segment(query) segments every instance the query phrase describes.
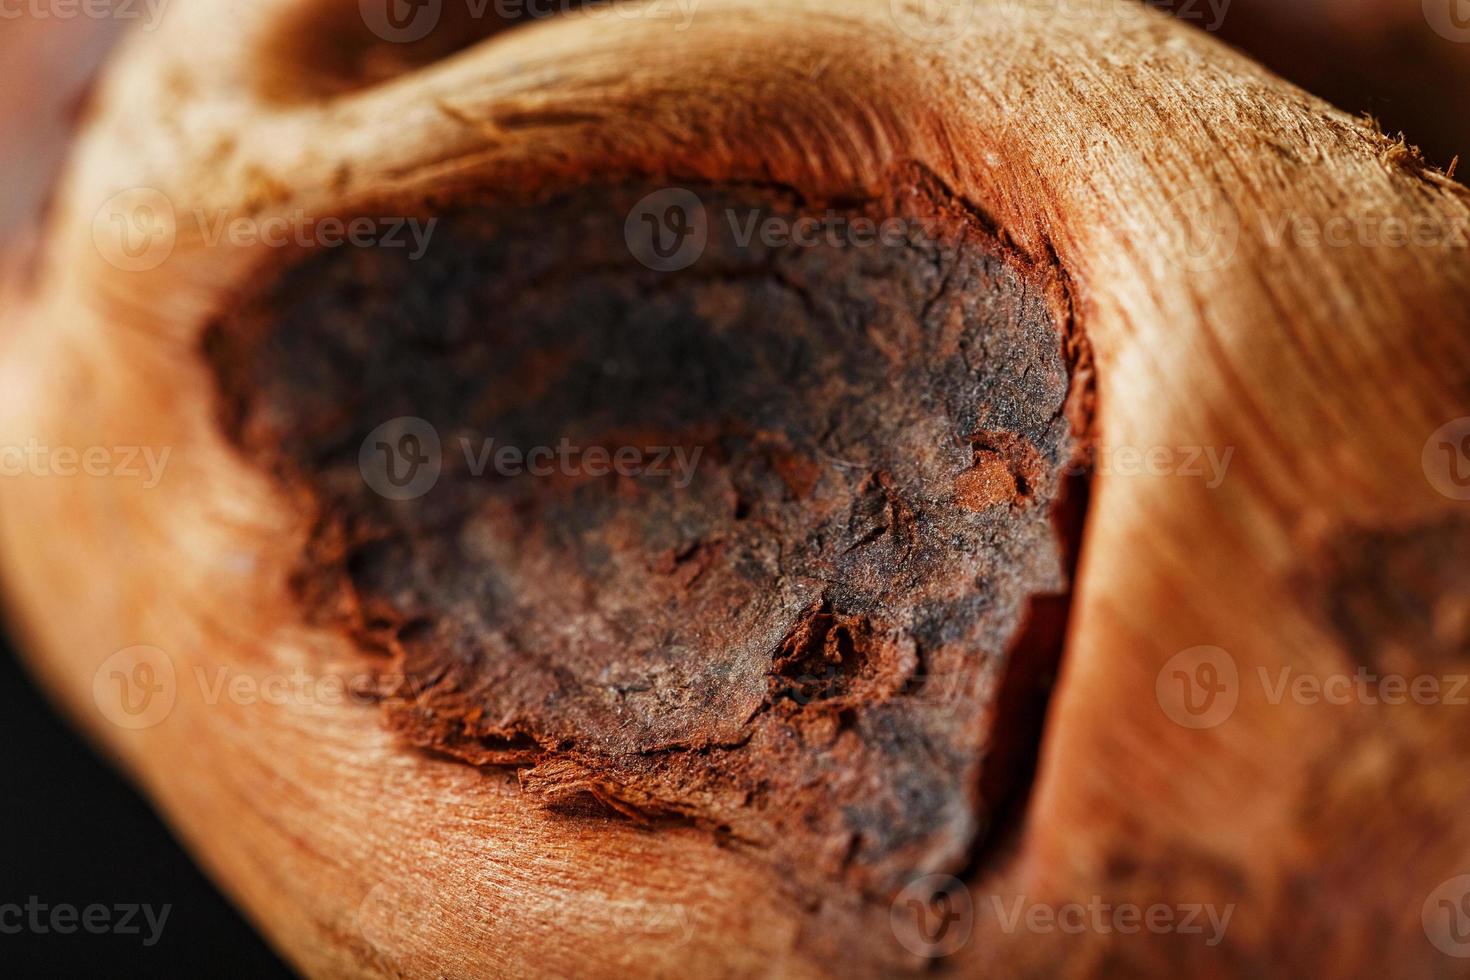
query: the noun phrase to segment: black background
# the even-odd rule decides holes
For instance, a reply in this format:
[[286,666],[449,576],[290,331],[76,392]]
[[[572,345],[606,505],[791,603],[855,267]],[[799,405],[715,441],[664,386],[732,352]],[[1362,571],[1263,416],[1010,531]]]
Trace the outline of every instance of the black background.
[[0,752],[4,760],[0,815],[0,904],[25,904],[32,895],[46,905],[134,904],[173,905],[155,946],[142,945],[151,931],[140,913],[134,921],[142,926],[137,935],[33,933],[28,927],[17,935],[0,935],[0,977],[291,977],[287,968],[194,865],[147,803],[63,721],[16,659],[10,644],[0,635]]

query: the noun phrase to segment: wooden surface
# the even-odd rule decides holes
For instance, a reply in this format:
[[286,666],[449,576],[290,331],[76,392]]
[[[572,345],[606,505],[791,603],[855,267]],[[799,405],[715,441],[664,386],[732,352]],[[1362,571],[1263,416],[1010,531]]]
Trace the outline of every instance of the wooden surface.
[[[1459,975],[1464,965],[1429,942],[1420,913],[1438,887],[1470,866],[1464,745],[1470,714],[1454,706],[1272,703],[1257,673],[1454,675],[1467,669],[1466,504],[1436,490],[1423,450],[1437,429],[1470,413],[1466,192],[1369,127],[1288,86],[1208,38],[1130,3],[984,4],[965,30],[928,34],[883,0],[771,4],[707,0],[685,30],[655,17],[574,17],[525,27],[365,89],[334,80],[315,97],[281,98],[281,79],[324,60],[270,43],[282,21],[309,5],[356,25],[356,6],[276,1],[242,9],[218,2],[181,5],[155,36],[133,42],[108,79],[55,211],[43,270],[28,305],[7,315],[0,358],[0,443],[172,447],[163,481],[28,476],[0,482],[0,568],[38,673],[155,798],[198,856],[282,951],[309,975],[469,975],[880,974],[924,966],[893,939],[887,903],[834,899],[812,908],[771,868],[693,829],[551,813],[527,805],[512,775],[424,755],[393,739],[370,706],[294,698],[281,705],[210,702],[192,673],[364,672],[372,666],[341,634],[308,624],[287,587],[309,529],[294,502],[228,443],[215,416],[214,380],[198,348],[205,325],[251,281],[261,249],[208,247],[183,223],[168,260],[148,271],[122,270],[93,239],[93,219],[116,192],[145,185],[163,193],[179,215],[201,206],[252,215],[376,213],[460,197],[525,202],[541,191],[621,180],[777,183],[819,198],[877,184],[916,161],[989,220],[1018,254],[1061,275],[1096,364],[1095,434],[1103,449],[1209,447],[1234,454],[1222,482],[1098,466],[1066,647],[1030,806],[1014,852],[974,870],[975,934],[939,970],[1024,975],[1163,972]],[[988,900],[1235,904],[1221,945],[1178,934],[1005,930]],[[136,732],[108,722],[92,687],[104,660],[139,643],[165,650],[179,681],[168,718]],[[1158,683],[1173,657],[1204,645],[1225,650],[1237,674],[1235,710],[1213,727],[1188,728]],[[1402,248],[1356,230],[1338,247],[1275,232],[1283,218],[1319,223],[1347,215],[1354,230],[1389,215],[1462,234]]]

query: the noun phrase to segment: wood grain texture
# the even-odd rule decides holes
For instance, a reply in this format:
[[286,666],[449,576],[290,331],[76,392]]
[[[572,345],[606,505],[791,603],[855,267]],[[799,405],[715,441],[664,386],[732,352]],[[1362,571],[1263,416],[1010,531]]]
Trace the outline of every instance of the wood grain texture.
[[[1423,462],[1429,436],[1470,410],[1470,264],[1466,263],[1467,192],[1371,127],[1292,88],[1214,41],[1131,2],[980,3],[960,29],[931,32],[902,3],[706,0],[682,31],[654,5],[527,25],[367,86],[280,81],[319,75],[336,28],[361,39],[357,4],[284,0],[240,6],[202,0],[177,6],[156,34],[134,37],[108,76],[55,210],[44,265],[26,303],[7,309],[0,355],[0,443],[172,447],[164,479],[7,477],[0,486],[0,568],[37,672],[150,793],[201,861],[290,959],[309,975],[673,975],[697,966],[716,975],[876,975],[926,966],[894,939],[888,903],[837,890],[811,905],[792,882],[693,826],[657,826],[530,807],[511,775],[426,755],[394,738],[369,704],[294,696],[274,705],[211,697],[195,675],[362,674],[372,664],[343,634],[303,620],[288,578],[311,532],[301,506],[225,436],[202,334],[275,259],[267,248],[208,244],[193,210],[244,216],[394,214],[466,200],[532,206],[548,194],[621,182],[781,185],[816,200],[880,186],[916,163],[936,177],[1026,263],[1054,268],[1093,356],[1097,457],[1063,663],[1026,819],[1010,849],[971,871],[975,934],[937,970],[1008,975],[1182,972],[1458,975],[1464,969],[1427,940],[1420,910],[1439,884],[1470,869],[1465,708],[1272,701],[1257,672],[1454,674],[1466,670],[1463,561],[1467,505],[1436,490]],[[1007,930],[991,904],[1089,902],[1234,904],[1222,944],[1179,933]],[[107,721],[92,681],[114,652],[140,643],[166,651],[177,680],[169,717],[136,732]],[[131,270],[93,229],[112,195],[140,186],[161,192],[174,214],[172,253],[153,269]],[[1177,655],[1205,645],[1228,652],[1238,704],[1213,728],[1181,725],[1158,681]],[[1233,450],[1229,471],[1214,487],[1176,472],[1138,472],[1100,453],[1129,447]],[[1432,230],[1411,246],[1382,237],[1386,217]],[[1319,227],[1346,216],[1348,234],[1328,245],[1280,222]],[[311,16],[313,40],[284,47],[279,32]]]

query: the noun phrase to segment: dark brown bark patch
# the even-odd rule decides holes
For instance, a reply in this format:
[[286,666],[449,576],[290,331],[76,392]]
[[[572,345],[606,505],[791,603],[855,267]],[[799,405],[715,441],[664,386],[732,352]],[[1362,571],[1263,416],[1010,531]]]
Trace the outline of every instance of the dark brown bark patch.
[[[407,680],[384,699],[387,722],[412,743],[483,765],[520,765],[524,790],[551,807],[597,803],[638,820],[685,819],[762,850],[795,878],[840,879],[874,893],[897,887],[914,870],[961,870],[994,816],[992,798],[1012,791],[983,782],[1009,650],[1034,599],[1067,593],[1066,552],[1050,514],[1072,454],[1068,349],[1053,270],[1025,267],[942,188],[908,173],[892,192],[815,202],[775,188],[693,186],[707,217],[709,247],[689,269],[661,274],[636,262],[625,243],[626,217],[651,187],[585,189],[530,206],[464,205],[443,213],[427,254],[413,262],[399,249],[323,251],[288,262],[209,331],[227,434],[310,508],[316,523],[297,586],[311,615],[350,632]],[[359,449],[373,429],[399,415],[426,419],[441,439],[440,478],[425,495],[396,503],[374,493],[359,472]],[[475,457],[492,436],[496,447],[572,446],[571,463],[546,476],[475,473]],[[699,461],[687,474],[589,474],[590,453],[628,447],[645,463],[667,447]],[[819,219],[815,245],[780,247],[738,239],[751,220],[806,218]],[[902,218],[903,240],[869,241],[863,219]]]

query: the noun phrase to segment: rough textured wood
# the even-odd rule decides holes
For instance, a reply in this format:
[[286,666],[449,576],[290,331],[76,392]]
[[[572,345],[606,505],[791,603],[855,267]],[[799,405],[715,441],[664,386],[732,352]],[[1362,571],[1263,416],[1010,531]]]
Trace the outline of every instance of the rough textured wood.
[[[1337,248],[1274,235],[1260,219],[1391,216],[1464,229],[1467,192],[1364,123],[1306,96],[1207,38],[1133,3],[981,4],[966,30],[926,35],[886,0],[771,4],[705,0],[686,30],[653,15],[577,17],[519,27],[445,60],[407,63],[403,76],[313,88],[337,26],[359,38],[356,3],[258,2],[220,32],[223,3],[182,4],[156,35],[135,40],[108,79],[54,215],[46,261],[26,306],[8,310],[0,362],[0,442],[173,447],[159,486],[111,478],[7,478],[0,486],[0,545],[10,610],[27,635],[37,670],[146,787],[204,863],[288,956],[309,974],[675,974],[696,963],[717,974],[877,974],[924,966],[893,939],[888,902],[846,882],[820,888],[695,826],[538,807],[512,773],[422,753],[358,702],[208,703],[192,671],[378,673],[382,660],[331,618],[303,615],[299,570],[315,534],[320,473],[308,442],[295,485],[220,417],[222,365],[204,338],[223,318],[244,325],[282,263],[262,248],[208,246],[188,217],[195,207],[253,216],[395,214],[408,205],[518,207],[616,186],[784,187],[815,203],[929,174],[1020,269],[1047,273],[1065,294],[1074,338],[1086,335],[1097,385],[1092,427],[1101,447],[1210,447],[1235,450],[1223,483],[1097,468],[1063,656],[1031,799],[1013,840],[963,869],[981,911],[966,946],[932,965],[943,971],[1042,975],[1158,971],[1454,974],[1458,965],[1426,941],[1420,911],[1432,891],[1470,862],[1464,709],[1271,702],[1253,679],[1258,668],[1327,675],[1367,662],[1441,674],[1464,669],[1463,581],[1448,542],[1464,541],[1465,509],[1425,480],[1424,443],[1470,401],[1470,267],[1450,236],[1408,248],[1354,238]],[[1236,904],[1220,946],[1182,934],[1006,931],[983,899]],[[136,732],[107,724],[93,699],[93,676],[114,651],[142,643],[166,650],[179,681],[168,719]],[[172,255],[151,271],[118,269],[93,242],[93,218],[115,192],[157,187],[181,218]],[[1155,698],[1157,676],[1176,654],[1204,643],[1227,650],[1243,682],[1233,715],[1211,729],[1176,725]],[[308,13],[321,28],[298,47],[276,42]],[[990,500],[995,481],[973,477],[966,498]]]
[[[979,768],[1011,764],[992,757],[995,692],[1034,597],[1066,594],[1066,554],[1049,517],[1073,453],[1063,297],[1049,270],[1021,269],[930,177],[900,173],[900,190],[845,210],[753,191],[693,185],[713,228],[699,264],[674,276],[641,266],[625,243],[626,218],[655,187],[598,187],[524,208],[441,214],[436,237],[417,260],[404,250],[319,253],[270,278],[268,288],[214,325],[205,341],[225,392],[228,433],[297,494],[314,498],[315,525],[296,574],[303,615],[320,613],[388,658],[390,723],[411,741],[481,765],[517,765],[528,796],[560,805],[588,795],[639,821],[687,820],[768,857],[788,877],[843,878],[877,896],[900,890],[916,867],[962,871],[1002,800],[980,798]],[[443,472],[423,497],[391,502],[361,478],[359,449],[387,417],[422,417],[440,437]],[[805,249],[740,245],[741,225],[822,219],[832,241]],[[572,446],[541,478],[484,468],[490,435],[519,454]],[[581,463],[589,448],[638,450],[650,473],[624,476]],[[891,244],[843,243],[855,222],[895,220]],[[1012,776],[989,776],[1002,796],[1015,792]]]

